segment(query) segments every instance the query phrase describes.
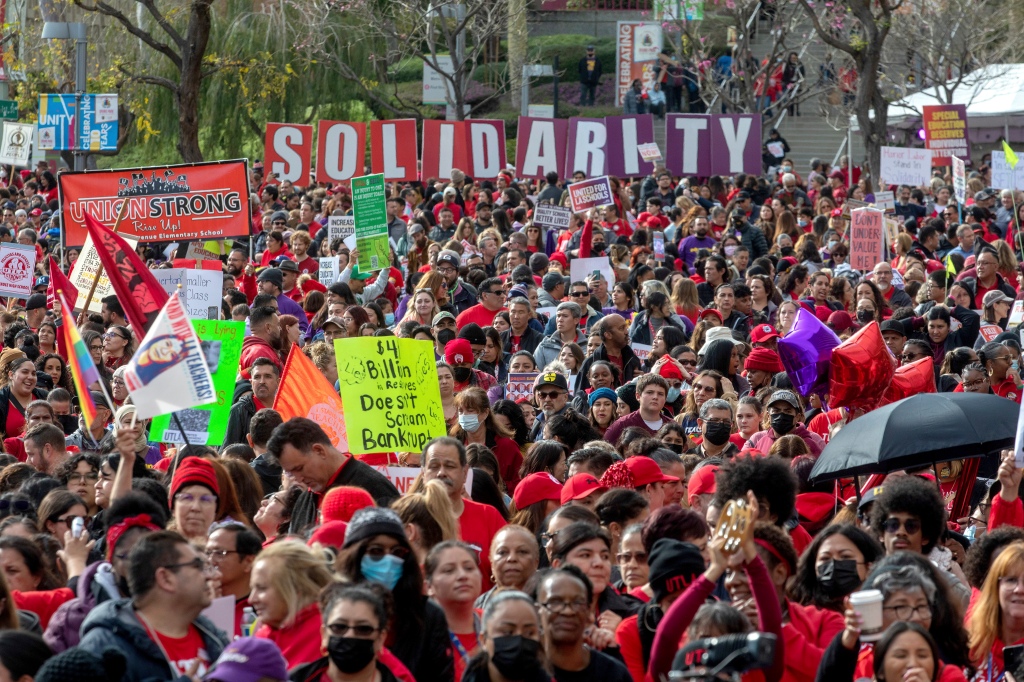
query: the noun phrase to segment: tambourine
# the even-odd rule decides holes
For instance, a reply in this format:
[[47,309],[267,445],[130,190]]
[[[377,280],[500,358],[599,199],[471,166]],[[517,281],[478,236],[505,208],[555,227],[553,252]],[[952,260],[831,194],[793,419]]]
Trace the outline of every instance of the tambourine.
[[744,499],[736,499],[728,502],[721,514],[713,536],[726,539],[722,552],[728,556],[740,551],[743,545],[752,538],[755,521],[751,508]]

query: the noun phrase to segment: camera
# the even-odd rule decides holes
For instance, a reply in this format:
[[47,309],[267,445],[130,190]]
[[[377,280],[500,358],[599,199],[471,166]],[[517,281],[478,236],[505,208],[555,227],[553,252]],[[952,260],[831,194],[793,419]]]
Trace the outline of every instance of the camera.
[[[677,653],[669,676],[670,680],[705,679],[717,678],[721,674],[738,676],[739,674],[753,669],[769,667],[774,662],[777,639],[775,634],[761,632],[741,633],[697,640],[688,644]],[[698,652],[694,660],[689,661],[692,652]]]

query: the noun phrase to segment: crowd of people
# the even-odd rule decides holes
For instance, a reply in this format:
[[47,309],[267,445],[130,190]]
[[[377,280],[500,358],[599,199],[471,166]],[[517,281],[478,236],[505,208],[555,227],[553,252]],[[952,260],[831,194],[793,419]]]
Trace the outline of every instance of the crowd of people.
[[[815,159],[804,178],[785,157],[772,175],[680,179],[659,166],[642,179],[611,178],[614,203],[572,216],[564,229],[534,222],[537,204],[568,205],[567,186],[586,177],[523,179],[510,170],[481,183],[454,169],[449,178],[387,186],[390,264],[378,272],[361,271],[357,252],[329,236],[328,217],[351,211],[351,190],[344,185],[296,187],[252,166],[253,245],[237,243],[224,257],[222,318],[247,321],[225,441],[217,447],[150,442],[124,378],[145,330],[133,329],[117,296],[103,297],[101,314],[79,314],[76,324],[104,384],[89,385],[97,416],[89,425],[79,416],[58,303],[47,302],[49,253],[67,269],[79,251],[60,248],[60,207],[42,167],[0,193],[5,215],[0,237],[36,245],[41,269],[32,295],[0,312],[0,431],[0,680],[167,680],[387,682],[660,681],[673,669],[700,666],[679,649],[712,636],[760,632],[777,637],[768,667],[743,677],[763,682],[872,679],[882,682],[997,682],[1016,665],[1003,648],[1024,644],[1024,507],[1012,452],[981,467],[969,516],[951,519],[945,492],[964,468],[900,472],[881,478],[815,483],[809,473],[835,434],[862,414],[797,391],[778,351],[798,315],[814,316],[843,339],[876,322],[896,364],[930,360],[937,390],[992,394],[1021,403],[1019,320],[1010,323],[1021,282],[1021,197],[992,189],[985,165],[970,175],[967,205],[956,206],[947,170],[937,169],[929,187],[895,187],[899,232],[887,257],[865,273],[851,268],[847,197],[872,202],[872,181],[845,159],[834,169]],[[362,336],[392,336],[432,343],[446,429],[419,451],[354,456],[337,448],[318,423],[274,410],[286,357],[297,345],[332,386],[339,382],[334,342]],[[880,637],[862,637],[863,615],[848,597],[866,589],[882,594]],[[736,540],[715,531],[739,499],[756,522]],[[234,597],[234,626],[225,632],[203,613],[215,598]],[[176,264],[177,245],[139,243],[139,252],[155,268]],[[402,494],[385,474],[387,466],[419,467],[416,483]],[[607,257],[611,272],[571,276],[575,258]],[[317,257],[339,256],[338,281],[320,283]]]

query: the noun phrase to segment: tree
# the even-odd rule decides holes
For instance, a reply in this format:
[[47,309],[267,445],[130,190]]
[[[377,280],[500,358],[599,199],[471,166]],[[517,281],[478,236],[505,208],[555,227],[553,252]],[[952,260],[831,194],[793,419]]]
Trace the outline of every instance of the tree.
[[[176,75],[176,80],[164,76],[141,72],[125,61],[117,66],[130,81],[158,86],[170,92],[178,115],[178,150],[183,162],[199,162],[203,160],[199,137],[200,131],[199,114],[203,81],[224,66],[220,63],[211,63],[206,59],[212,24],[211,6],[214,0],[190,0],[186,8],[181,10],[171,8],[167,15],[157,7],[156,0],[135,0],[137,15],[135,21],[119,9],[101,0],[73,0],[74,4],[84,10],[112,18],[126,32],[169,61]],[[152,31],[144,27],[144,16],[155,24]]]

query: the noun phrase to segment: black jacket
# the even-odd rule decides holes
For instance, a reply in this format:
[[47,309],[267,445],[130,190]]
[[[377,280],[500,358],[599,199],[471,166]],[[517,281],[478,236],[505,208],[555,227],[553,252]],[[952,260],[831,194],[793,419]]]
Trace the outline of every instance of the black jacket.
[[[19,406],[12,394],[11,386],[9,385],[0,390],[0,431],[4,430],[7,420],[9,407],[12,405],[23,415],[28,403]],[[43,389],[37,388],[32,391],[33,396],[32,400],[40,399],[45,400],[47,396],[47,392]]]
[[[354,486],[366,490],[374,499],[377,506],[386,507],[400,496],[393,484],[382,474],[368,465],[350,456],[335,478],[323,492],[341,486]],[[299,495],[294,506],[289,526],[289,534],[300,535],[317,523],[319,505],[322,495],[307,489]]]
[[269,495],[280,490],[281,486],[282,469],[279,464],[272,464],[267,459],[265,455],[258,455],[250,464],[260,478],[264,496]]
[[769,249],[768,243],[763,231],[759,228],[745,221],[743,226],[737,228],[742,245],[748,249],[751,262],[757,258],[768,255]]
[[[521,338],[519,350],[525,350],[533,354],[536,349],[545,338],[543,333],[536,330],[529,325]],[[512,353],[512,330],[510,329],[500,333],[500,338],[504,353]]]
[[[329,667],[329,657],[325,657],[309,663],[300,665],[291,670],[289,674],[289,680],[292,682],[318,682],[322,679],[326,679],[325,676]],[[397,677],[383,664],[378,660],[376,664],[376,669],[381,677],[381,682],[399,682]]]
[[[623,364],[622,373],[618,387],[629,383],[642,372],[641,362],[628,345],[621,350]],[[588,375],[590,367],[594,362],[599,360],[608,361],[608,353],[603,345],[595,350],[593,354],[587,357],[579,370],[575,391],[581,392],[590,387]]]
[[252,393],[242,398],[231,407],[223,447],[239,443],[246,445],[250,422],[257,410]]
[[597,85],[600,81],[602,73],[602,68],[601,61],[595,56],[594,61],[595,63],[593,72],[587,69],[587,57],[585,56],[578,62],[578,67],[579,83],[591,85],[589,84]]
[[450,304],[457,315],[469,308],[479,303],[479,297],[475,288],[460,279],[457,282],[454,292],[449,292]]

